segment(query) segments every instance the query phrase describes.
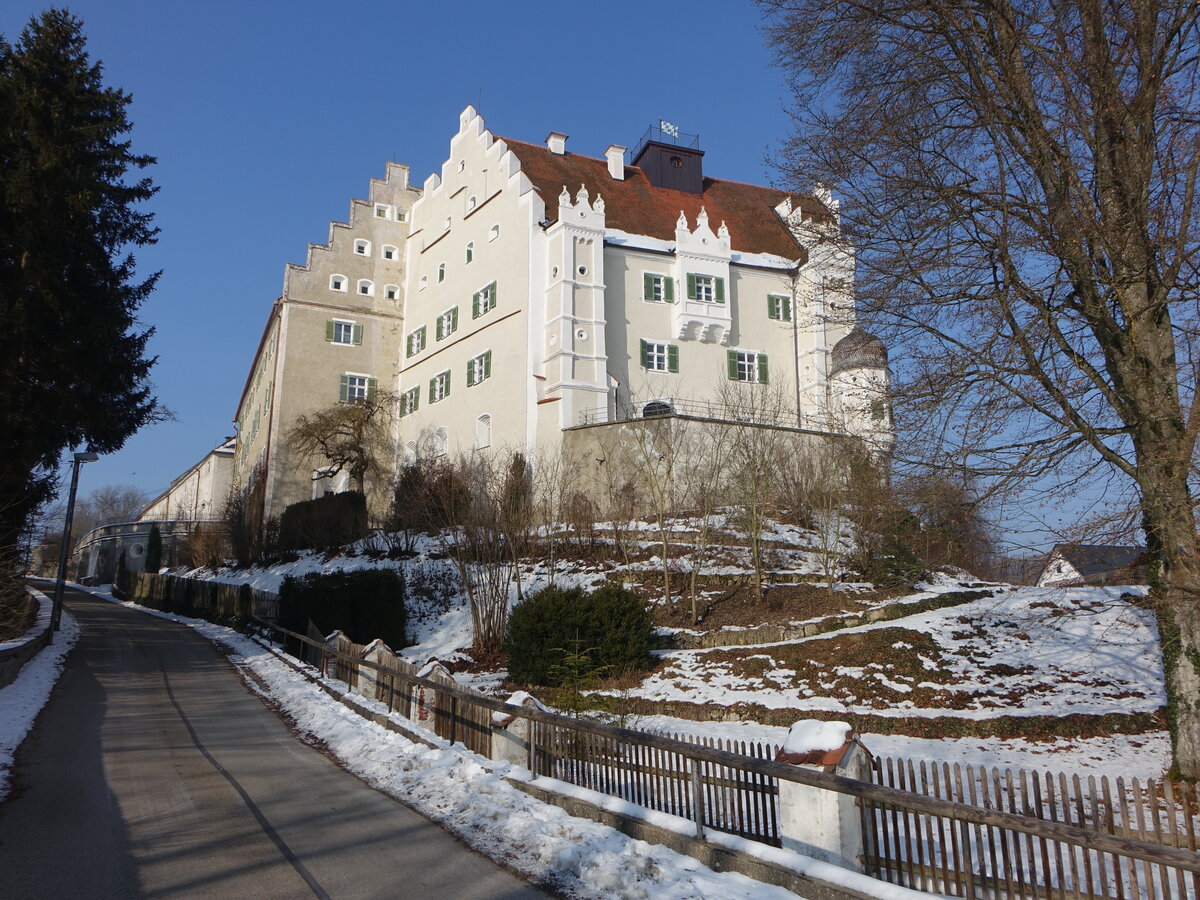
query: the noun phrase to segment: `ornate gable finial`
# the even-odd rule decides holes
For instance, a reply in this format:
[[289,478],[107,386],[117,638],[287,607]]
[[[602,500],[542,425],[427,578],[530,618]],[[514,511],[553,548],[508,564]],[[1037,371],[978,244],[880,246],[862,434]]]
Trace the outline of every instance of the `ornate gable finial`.
[[601,195],[598,194],[595,202],[593,208],[596,213],[603,213],[605,209],[605,203]]
[[688,224],[685,213],[682,209],[676,224],[677,230],[688,230]]
[[717,232],[718,237],[725,240],[729,239],[729,232],[726,223],[723,219]]
[[708,227],[708,215],[703,204],[697,218],[697,227]]
[[562,191],[559,196],[559,202],[560,206],[566,206],[571,204],[571,198],[568,190],[564,184]]
[[576,196],[576,203],[587,203],[590,195],[586,188],[586,186],[581,184],[581,186]]

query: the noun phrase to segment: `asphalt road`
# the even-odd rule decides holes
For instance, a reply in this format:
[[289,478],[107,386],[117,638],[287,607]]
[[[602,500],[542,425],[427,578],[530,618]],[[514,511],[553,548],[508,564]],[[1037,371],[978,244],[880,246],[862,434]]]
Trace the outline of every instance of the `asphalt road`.
[[71,591],[66,601],[84,630],[49,701],[16,757],[13,792],[0,806],[0,898],[224,897],[229,898],[519,898],[548,896],[482,856],[402,804],[369,787],[302,742],[248,688],[211,643],[185,627]]

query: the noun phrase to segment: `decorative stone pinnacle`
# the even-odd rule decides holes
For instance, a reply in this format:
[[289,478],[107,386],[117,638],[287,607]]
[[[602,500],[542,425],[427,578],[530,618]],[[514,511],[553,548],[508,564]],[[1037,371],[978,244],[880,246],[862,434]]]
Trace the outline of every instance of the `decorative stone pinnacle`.
[[681,209],[679,217],[676,223],[677,229],[686,230],[688,229],[688,225],[687,220],[685,214]]
[[559,201],[560,205],[570,205],[571,201],[569,191],[564,184],[562,191],[559,196]]
[[593,206],[594,211],[598,213],[603,213],[605,209],[605,204],[602,195],[598,194],[595,202]]
[[726,224],[723,219],[717,233],[718,237],[722,239],[729,239],[729,231]]
[[581,185],[580,189],[576,196],[576,203],[586,203],[590,196],[585,185]]

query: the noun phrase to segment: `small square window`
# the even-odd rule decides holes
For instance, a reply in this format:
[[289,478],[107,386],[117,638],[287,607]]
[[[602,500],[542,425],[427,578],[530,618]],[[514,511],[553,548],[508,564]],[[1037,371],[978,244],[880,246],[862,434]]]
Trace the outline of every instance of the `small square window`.
[[350,401],[367,399],[369,395],[369,384],[371,379],[366,376],[349,375],[345,376],[346,384],[346,399]]
[[385,246],[382,252],[383,258],[387,260],[394,260],[396,257],[397,251],[395,247],[391,246]]
[[390,207],[383,204],[376,204],[374,209],[376,218],[389,218],[390,214]]
[[335,275],[330,277],[330,290],[345,292],[346,288],[346,280],[343,276]]
[[395,217],[396,221],[401,222],[407,222],[407,213],[403,210],[397,209],[395,212]]
[[646,342],[646,369],[650,371],[659,371],[663,372],[667,371],[667,344],[660,342]]
[[398,300],[399,288],[395,285],[387,285],[385,289],[385,297],[389,300]]

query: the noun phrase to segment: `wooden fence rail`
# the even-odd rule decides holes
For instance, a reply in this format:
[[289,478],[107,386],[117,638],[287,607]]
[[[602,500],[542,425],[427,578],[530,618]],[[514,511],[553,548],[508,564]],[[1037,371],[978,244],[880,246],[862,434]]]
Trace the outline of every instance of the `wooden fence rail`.
[[[1114,800],[1126,791],[1124,783],[1083,793],[1018,773],[976,772],[969,767],[915,766],[908,761],[876,760],[872,780],[864,782],[815,769],[773,762],[773,748],[648,733],[555,714],[530,706],[515,706],[461,687],[450,678],[423,678],[409,667],[374,663],[265,621],[260,624],[292,641],[319,649],[323,660],[346,666],[357,683],[386,684],[388,709],[424,690],[435,695],[432,729],[441,737],[487,755],[492,712],[530,721],[530,771],[692,819],[700,836],[705,828],[731,831],[771,843],[780,842],[779,783],[786,781],[856,797],[863,812],[867,866],[883,878],[912,887],[983,900],[1067,900],[1200,900],[1200,862],[1191,815],[1167,824],[1158,795],[1178,803],[1178,786],[1132,784],[1129,800]],[[1196,792],[1183,794],[1183,806],[1195,813]]]

